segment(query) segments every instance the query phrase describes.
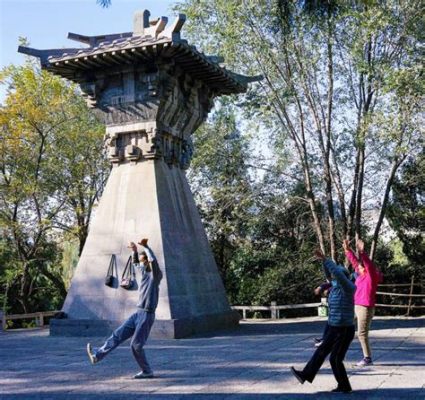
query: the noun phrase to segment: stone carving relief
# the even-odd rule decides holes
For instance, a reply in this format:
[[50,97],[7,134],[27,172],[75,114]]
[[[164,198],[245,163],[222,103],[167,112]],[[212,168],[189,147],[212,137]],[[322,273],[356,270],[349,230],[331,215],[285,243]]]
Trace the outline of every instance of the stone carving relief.
[[175,166],[184,169],[188,169],[193,153],[193,145],[191,139],[183,139],[166,132],[153,129],[149,131],[140,131],[117,133],[114,134],[106,133],[104,139],[104,143],[107,153],[109,159],[113,165],[117,165],[128,162],[133,163],[151,159],[162,159],[170,166]]
[[[193,146],[190,136],[205,119],[213,104],[213,93],[199,81],[194,80],[180,69],[175,67],[172,63],[158,62],[157,65],[142,66],[117,72],[107,76],[100,75],[90,84],[86,84],[83,90],[87,97],[97,101],[95,111],[100,119],[115,133],[106,133],[105,138],[105,143],[110,161],[115,165],[127,162],[134,163],[149,159],[163,159],[168,165],[188,169],[193,153]],[[128,126],[135,126],[134,130]]]
[[193,155],[193,143],[191,138],[190,137],[186,140],[182,140],[182,146],[180,160],[180,164],[182,169],[188,169]]

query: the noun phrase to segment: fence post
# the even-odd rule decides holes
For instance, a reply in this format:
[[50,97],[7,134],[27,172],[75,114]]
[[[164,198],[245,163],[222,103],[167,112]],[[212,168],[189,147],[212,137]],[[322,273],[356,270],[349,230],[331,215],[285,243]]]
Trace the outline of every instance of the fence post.
[[412,275],[411,282],[409,297],[409,299],[407,311],[406,316],[410,316],[410,312],[412,303],[412,297],[414,286],[414,275]]
[[4,311],[0,310],[1,327],[1,330],[6,330],[6,313]]
[[276,309],[277,303],[274,301],[271,302],[271,308],[270,306],[271,312],[271,319],[277,319],[277,307]]
[[43,327],[44,325],[44,316],[42,312],[39,312],[37,317],[36,320],[36,325],[40,327]]
[[243,319],[246,320],[246,310],[244,307],[242,311],[243,315]]

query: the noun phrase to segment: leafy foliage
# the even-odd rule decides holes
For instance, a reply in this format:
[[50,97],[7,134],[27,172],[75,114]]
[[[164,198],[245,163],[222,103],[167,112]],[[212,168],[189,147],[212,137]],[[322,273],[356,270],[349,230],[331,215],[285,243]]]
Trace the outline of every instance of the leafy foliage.
[[[289,284],[287,269],[294,265],[294,283],[306,278],[295,268],[306,260],[315,246],[319,245],[336,259],[340,258],[339,244],[344,237],[363,236],[371,243],[371,254],[376,256],[379,263],[393,264],[389,244],[380,240],[380,234],[392,188],[398,170],[409,157],[415,159],[420,150],[423,133],[423,67],[420,54],[423,35],[420,4],[416,2],[377,2],[357,1],[352,3],[307,1],[186,0],[175,7],[188,15],[185,35],[206,53],[224,56],[226,65],[245,75],[263,74],[265,80],[252,84],[243,98],[226,100],[236,106],[236,113],[241,126],[256,127],[245,137],[255,149],[267,147],[270,157],[266,164],[258,158],[245,162],[250,169],[250,176],[254,177],[252,165],[266,171],[250,181],[251,189],[246,189],[246,199],[250,201],[250,212],[237,216],[248,219],[233,246],[227,245],[227,267],[223,269],[222,254],[216,240],[221,224],[211,225],[211,213],[218,214],[222,208],[207,196],[198,200],[212,240],[216,258],[223,271],[232,302],[250,303],[271,300],[265,295],[258,295],[263,286],[278,300]],[[199,157],[200,162],[208,164],[216,155],[210,152],[208,157]],[[221,240],[228,243],[235,231],[229,230]],[[229,197],[238,190],[236,186],[225,191]],[[203,182],[206,192],[212,184],[207,178]],[[400,269],[407,277],[410,272],[400,264]],[[309,270],[312,280],[316,277],[314,268]],[[379,216],[371,221],[371,209]],[[271,279],[271,283],[263,280],[264,275]],[[213,167],[221,168],[221,161]]]
[[[339,240],[361,234],[372,242],[372,252],[387,278],[406,282],[411,273],[423,275],[423,76],[423,7],[419,1],[355,2],[278,0],[185,0],[177,5],[178,10],[187,13],[186,36],[206,53],[223,55],[228,67],[247,75],[263,75],[265,80],[251,85],[244,96],[222,99],[208,122],[194,134],[195,152],[189,179],[231,302],[240,304],[295,303],[313,301],[312,288],[323,280],[320,268],[310,258],[313,249],[319,245],[337,260]],[[9,67],[0,72],[1,83],[8,86],[8,95],[0,110],[0,299],[4,308],[17,312],[56,308],[64,297],[73,268],[84,245],[89,221],[108,174],[109,166],[101,155],[103,128],[95,121],[74,87],[28,63],[23,67]],[[399,244],[385,242],[379,234],[388,206],[388,218],[399,239]],[[379,210],[378,220],[371,222],[366,211]],[[111,0],[96,0],[100,6],[109,7]]]
[[388,214],[389,220],[391,225],[396,232],[402,243],[404,252],[410,264],[408,268],[416,275],[425,278],[425,269],[424,265],[425,249],[425,239],[424,235],[425,227],[425,154],[423,151],[418,158],[409,160],[403,167],[400,177],[397,178],[393,186],[392,199],[389,207]]
[[64,231],[72,233],[79,240],[80,250],[83,247],[93,207],[102,190],[109,168],[102,156],[103,129],[92,116],[75,88],[49,73],[42,71],[34,64],[28,62],[24,67],[9,66],[1,71],[1,83],[7,86],[8,92],[4,105],[0,108],[0,130],[1,134],[0,151],[0,226],[3,240],[1,259],[5,261],[0,273],[5,291],[3,302],[12,310],[28,312],[37,309],[44,310],[60,303],[66,294],[60,263],[61,252],[58,246]]

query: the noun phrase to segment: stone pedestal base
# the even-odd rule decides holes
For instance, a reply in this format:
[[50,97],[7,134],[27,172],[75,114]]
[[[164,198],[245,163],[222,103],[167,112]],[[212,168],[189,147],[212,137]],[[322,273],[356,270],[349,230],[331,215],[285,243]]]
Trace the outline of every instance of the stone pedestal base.
[[[225,328],[236,325],[238,318],[231,309],[203,226],[184,173],[181,169],[169,166],[160,160],[148,160],[135,165],[123,164],[113,168],[92,222],[87,239],[62,309],[68,316],[67,320],[52,321],[51,335],[107,336],[134,312],[139,298],[140,272],[136,270],[135,285],[129,290],[120,287],[119,283],[130,253],[128,246],[130,241],[136,242],[145,237],[149,239],[149,245],[163,273],[163,278],[160,284],[158,304],[152,335],[157,337],[178,338],[205,331]],[[104,280],[113,253],[116,260],[113,287],[105,286]]]
[[[195,334],[217,330],[226,329],[233,329],[237,327],[240,317],[236,311],[231,311],[226,313],[205,315],[198,317],[183,319],[161,320],[162,319],[155,320],[150,336],[154,338],[165,339],[177,339],[187,337]],[[110,335],[112,331],[120,325],[119,321],[94,320],[84,319],[78,320],[76,319],[52,319],[50,322],[50,336],[73,336],[86,337],[95,336],[106,337]]]

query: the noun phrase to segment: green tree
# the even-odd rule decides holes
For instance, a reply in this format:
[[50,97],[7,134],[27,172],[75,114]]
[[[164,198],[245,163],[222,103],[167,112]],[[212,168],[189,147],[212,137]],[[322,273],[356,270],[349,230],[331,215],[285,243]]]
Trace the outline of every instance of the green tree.
[[230,259],[235,248],[245,240],[247,235],[247,224],[253,203],[249,172],[250,155],[247,138],[240,133],[233,109],[224,101],[216,109],[210,121],[203,125],[194,135],[194,143],[195,151],[188,177],[204,222],[220,270],[225,281]]
[[[245,129],[243,136],[239,131],[233,108],[227,99],[220,103],[211,119],[194,134],[195,154],[188,177],[206,227],[215,257],[224,280],[230,301],[234,304],[256,304],[274,300],[287,301],[299,301],[307,292],[308,298],[312,296],[311,290],[304,283],[306,279],[320,282],[321,276],[320,268],[311,269],[311,265],[300,262],[300,259],[308,260],[314,247],[314,232],[311,228],[308,204],[299,196],[305,191],[302,180],[294,184],[284,184],[276,178],[280,172],[280,165],[264,170],[259,151],[254,152],[248,145],[249,135]],[[268,279],[279,273],[283,279]],[[301,278],[294,282],[295,277]]]
[[396,232],[403,245],[403,252],[407,256],[410,266],[410,271],[418,277],[425,278],[424,260],[425,254],[425,239],[424,235],[425,229],[425,152],[422,152],[420,156],[415,159],[411,159],[404,165],[400,174],[395,180],[392,191],[392,195],[388,211],[388,216],[391,226]]
[[5,288],[15,288],[14,298],[19,304],[22,311],[27,312],[40,306],[36,293],[41,293],[47,279],[50,291],[63,298],[66,292],[60,266],[60,250],[57,245],[61,240],[64,230],[73,232],[79,238],[81,250],[86,237],[88,223],[94,204],[100,193],[107,175],[108,167],[102,156],[102,127],[92,116],[74,87],[49,73],[43,72],[34,64],[29,62],[23,67],[10,66],[1,71],[1,83],[8,88],[7,96],[0,110],[0,227],[6,246],[2,248],[10,254],[3,256],[10,259],[1,273],[6,280]]
[[[380,208],[383,217],[394,175],[407,155],[417,152],[418,139],[421,135],[420,108],[423,92],[413,89],[422,75],[418,56],[422,34],[420,2],[372,2],[360,1],[352,3],[335,2],[265,1],[236,0],[222,1],[187,0],[177,7],[188,15],[187,33],[192,42],[200,43],[205,52],[223,55],[227,64],[239,72],[255,75],[261,73],[266,79],[250,89],[245,97],[243,111],[250,120],[260,120],[263,126],[257,136],[265,132],[271,142],[276,158],[284,158],[289,169],[296,165],[301,173],[305,190],[303,196],[310,208],[311,222],[320,246],[328,248],[331,255],[336,257],[338,239],[363,234],[367,229],[362,211],[367,208]],[[400,96],[394,84],[404,75],[411,76],[411,81],[404,80],[409,97]],[[374,241],[378,240],[381,219],[376,223]]]

